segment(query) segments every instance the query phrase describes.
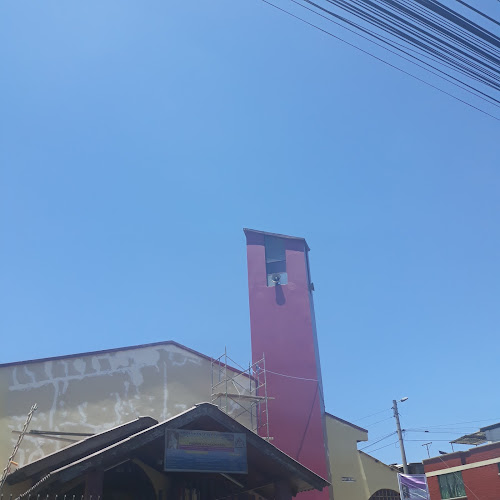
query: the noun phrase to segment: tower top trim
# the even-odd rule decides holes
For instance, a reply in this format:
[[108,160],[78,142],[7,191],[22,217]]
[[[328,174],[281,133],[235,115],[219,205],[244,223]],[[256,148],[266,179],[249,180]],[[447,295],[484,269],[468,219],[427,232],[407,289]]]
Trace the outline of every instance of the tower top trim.
[[286,239],[297,240],[304,242],[307,251],[310,251],[310,248],[307,243],[305,239],[306,238],[300,237],[292,236],[275,233],[251,229],[247,228],[243,228],[243,230],[245,234],[249,233],[253,233],[265,235],[280,238]]

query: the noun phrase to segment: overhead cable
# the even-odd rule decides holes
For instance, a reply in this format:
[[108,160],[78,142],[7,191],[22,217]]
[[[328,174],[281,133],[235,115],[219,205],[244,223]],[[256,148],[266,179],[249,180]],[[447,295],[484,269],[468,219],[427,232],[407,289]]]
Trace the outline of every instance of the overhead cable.
[[[489,103],[499,107],[500,101],[492,97],[478,89],[458,79],[452,75],[412,54],[408,54],[407,50],[414,52],[420,56],[424,57],[428,57],[435,61],[431,56],[424,54],[412,49],[363,27],[318,5],[311,0],[302,0],[308,3],[353,26],[365,33],[369,33],[375,38],[379,40],[424,64],[432,68],[455,81],[450,80],[425,67],[378,43],[373,41],[359,33],[309,8],[301,3],[297,0],[289,0],[301,7],[359,36],[364,39],[370,41],[376,45],[429,72],[467,92]],[[451,66],[444,62],[443,64],[448,67],[454,69],[458,68]]]
[[381,438],[366,446],[360,449],[360,451],[362,451],[373,446],[378,443],[390,437],[395,434],[396,434],[396,431],[394,431],[390,433]]
[[[374,452],[384,448],[388,447],[392,445],[394,445],[398,443],[398,441],[394,441],[394,442],[388,444],[381,447],[377,448],[374,450],[370,450],[370,453],[374,453]],[[362,451],[364,450],[360,450],[358,451]]]
[[470,9],[480,15],[492,22],[500,26],[500,23],[494,19],[485,14],[477,9],[471,6],[462,0],[456,0],[456,1]]
[[365,416],[358,419],[355,419],[354,422],[358,422],[365,419],[370,417],[373,416],[386,412],[392,410],[389,408],[385,408],[387,409],[381,410],[376,412]]
[[486,111],[463,99],[423,79],[380,57],[354,44],[349,42],[325,29],[313,23],[308,21],[293,13],[275,4],[268,0],[262,0],[263,2],[280,11],[336,39],[358,50],[383,63],[397,70],[442,93],[447,95],[460,102],[496,120],[500,120],[500,119]]

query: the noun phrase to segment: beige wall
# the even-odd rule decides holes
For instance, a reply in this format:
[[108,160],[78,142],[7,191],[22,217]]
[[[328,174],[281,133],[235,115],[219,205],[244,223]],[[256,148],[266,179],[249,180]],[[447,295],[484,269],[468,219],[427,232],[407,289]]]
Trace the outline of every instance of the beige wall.
[[[67,357],[53,360],[28,362],[9,365],[0,365],[0,459],[2,463],[6,462],[19,436],[11,431],[21,429],[32,404],[36,402],[38,406],[29,429],[66,432],[98,433],[142,416],[150,416],[161,422],[188,409],[197,403],[211,401],[211,365],[210,360],[174,344],[165,344]],[[71,443],[27,435],[24,439],[15,460],[21,466],[64,447]],[[234,403],[228,414],[239,414],[241,409]],[[241,376],[237,379],[243,386],[248,387],[248,378]],[[242,421],[247,427],[249,421]]]
[[370,495],[381,489],[392,489],[399,493],[399,489],[397,477],[397,472],[395,471],[385,464],[377,460],[373,457],[363,452],[359,452],[362,467],[366,476]]
[[[368,455],[358,451],[357,446],[358,441],[367,441],[368,433],[327,415],[326,420],[327,435],[334,500],[368,500],[372,494],[381,489],[390,489],[398,491],[397,474],[391,468]],[[355,479],[351,482],[343,481],[342,477]]]

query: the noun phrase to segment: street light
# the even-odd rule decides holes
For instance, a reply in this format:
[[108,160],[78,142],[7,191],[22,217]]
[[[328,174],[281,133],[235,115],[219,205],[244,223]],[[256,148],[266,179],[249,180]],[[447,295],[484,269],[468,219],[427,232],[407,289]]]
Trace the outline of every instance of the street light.
[[408,475],[408,468],[406,456],[404,446],[402,433],[400,423],[398,410],[397,405],[398,402],[405,402],[409,397],[404,397],[398,401],[393,400],[393,407],[392,407],[396,421],[397,431],[400,447],[403,465],[404,474]]

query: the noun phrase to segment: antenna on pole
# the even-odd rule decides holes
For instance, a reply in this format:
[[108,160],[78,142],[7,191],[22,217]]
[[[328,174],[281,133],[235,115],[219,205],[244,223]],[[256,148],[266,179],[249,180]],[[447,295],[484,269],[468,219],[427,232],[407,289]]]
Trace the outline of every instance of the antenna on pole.
[[420,446],[425,446],[427,448],[428,458],[430,458],[429,446],[433,443],[431,442],[427,442],[429,443],[425,443]]

